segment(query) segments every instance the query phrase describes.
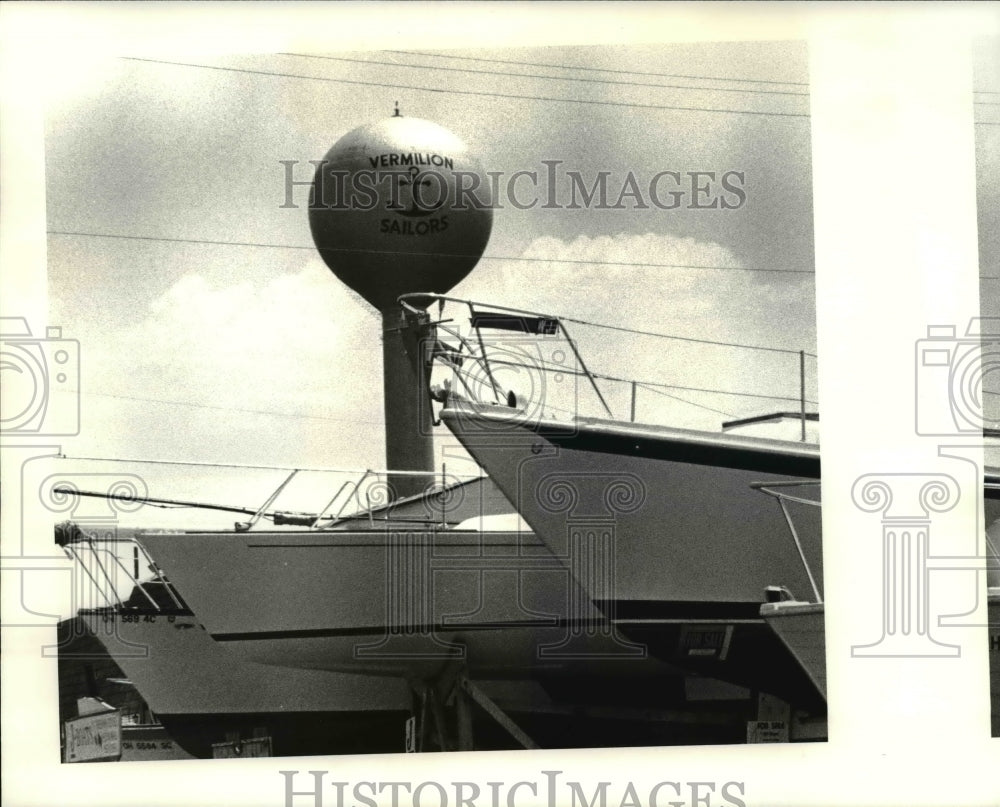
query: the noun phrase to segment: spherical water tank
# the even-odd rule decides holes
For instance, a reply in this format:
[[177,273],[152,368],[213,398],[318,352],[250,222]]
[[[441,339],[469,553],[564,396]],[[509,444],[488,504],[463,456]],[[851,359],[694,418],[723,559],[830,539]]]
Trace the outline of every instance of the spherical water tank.
[[326,264],[344,282],[382,312],[394,308],[399,295],[415,292],[447,292],[470,272],[484,252],[492,228],[492,190],[478,160],[454,134],[434,123],[421,119],[397,116],[355,129],[336,142],[317,169],[311,192],[309,218],[313,239]]

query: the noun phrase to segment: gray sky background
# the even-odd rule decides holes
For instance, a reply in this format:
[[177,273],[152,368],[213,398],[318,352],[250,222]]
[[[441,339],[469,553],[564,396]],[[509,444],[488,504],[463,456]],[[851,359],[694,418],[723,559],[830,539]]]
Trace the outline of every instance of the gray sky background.
[[[116,57],[89,62],[53,89],[46,102],[46,186],[50,319],[81,344],[81,435],[63,442],[67,455],[345,468],[383,466],[379,328],[377,314],[333,277],[313,249],[306,216],[307,187],[294,189],[298,209],[286,209],[283,160],[298,160],[297,180],[311,179],[312,166],[345,132],[390,114],[397,99],[404,114],[430,119],[460,135],[491,171],[544,170],[542,160],[559,160],[591,181],[599,171],[611,171],[609,187],[617,190],[630,170],[644,185],[657,171],[745,171],[746,204],[736,210],[498,210],[486,256],[454,295],[675,335],[816,352],[809,121],[807,51],[803,42],[734,43],[451,51],[448,55],[522,62],[515,64],[386,52],[335,54],[336,59],[272,54],[186,60],[199,68]],[[614,335],[576,328],[585,356],[594,371],[688,386],[797,397],[798,356]],[[641,390],[638,419],[716,431],[723,420],[798,407],[788,402],[671,390],[672,398]],[[177,474],[175,470],[132,466],[146,477],[154,494],[254,504],[260,496],[247,473]],[[979,126],[980,222],[983,268],[998,267],[996,127]],[[697,265],[722,269],[617,266],[585,261]],[[816,401],[816,359],[807,357],[807,399]],[[619,106],[623,104],[738,110],[753,114]],[[231,246],[155,239],[249,242],[281,246]],[[889,176],[860,180],[858,192],[874,192]],[[984,314],[996,305],[995,285],[984,284]],[[298,505],[316,507],[315,488],[305,487]],[[496,95],[536,96],[603,103],[502,98]],[[73,235],[68,232],[142,237],[148,241]],[[561,76],[585,81],[514,77],[509,73]],[[619,389],[612,404],[625,415],[628,399]],[[543,69],[536,64],[576,66],[578,70]],[[262,492],[276,477],[261,475]],[[443,432],[438,448],[454,441]]]

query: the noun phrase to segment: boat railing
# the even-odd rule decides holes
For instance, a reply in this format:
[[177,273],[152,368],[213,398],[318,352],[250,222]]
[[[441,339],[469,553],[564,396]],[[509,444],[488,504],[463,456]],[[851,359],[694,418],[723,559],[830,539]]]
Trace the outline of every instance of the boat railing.
[[[399,505],[425,499],[427,503],[424,520],[449,527],[447,508],[430,504],[435,496],[445,500],[449,489],[483,478],[480,470],[474,474],[457,474],[443,465],[439,469],[427,471],[331,468],[284,467],[150,460],[117,460],[106,458],[61,456],[61,460],[180,466],[217,469],[236,468],[257,471],[283,471],[283,475],[257,505],[243,506],[151,496],[130,487],[126,490],[112,486],[107,490],[81,490],[73,481],[55,482],[50,492],[54,496],[104,499],[112,503],[140,504],[168,508],[193,508],[245,515],[249,518],[235,522],[236,532],[250,531],[265,519],[277,526],[296,527],[314,530],[331,529],[348,522],[355,524],[362,522],[374,527],[377,523],[392,519],[392,513]],[[415,477],[426,479],[425,491],[404,497],[397,496],[391,480],[400,477]],[[277,508],[282,499],[286,501],[293,495],[298,498],[324,496],[322,507],[317,512]],[[300,483],[295,495],[290,492],[295,481]],[[330,475],[334,476],[333,485],[326,479]]]
[[[442,527],[449,526],[447,507],[443,504],[436,508],[430,503],[436,496],[445,501],[449,489],[481,479],[482,475],[455,475],[444,466],[438,471],[379,471],[368,469],[357,479],[345,483],[313,522],[310,529],[329,529],[348,522],[365,521],[372,527],[393,519],[395,508],[424,498],[427,503],[425,509],[433,522]],[[427,484],[423,492],[402,498],[395,497],[389,477],[409,477],[427,480]],[[340,503],[335,515],[326,515],[338,499]]]
[[812,507],[821,508],[821,500],[796,494],[801,490],[819,489],[821,485],[820,480],[783,480],[779,481],[750,483],[750,487],[775,499],[782,512],[801,562],[809,581],[816,603],[821,604],[824,600],[805,553],[802,541],[788,507],[788,503],[794,503]]
[[[264,517],[270,518],[276,525],[303,526],[311,530],[331,529],[346,522],[366,521],[373,528],[378,521],[391,520],[391,510],[400,504],[424,497],[432,497],[446,491],[449,487],[478,479],[479,475],[457,475],[448,473],[443,466],[441,470],[427,471],[405,471],[362,469],[347,472],[360,476],[342,482],[320,510],[315,513],[283,512],[270,510],[282,493],[304,469],[293,469],[256,510],[248,521],[236,523],[236,529],[241,532],[250,530]],[[409,477],[426,479],[428,483],[423,493],[403,498],[396,498],[390,481],[391,477]],[[443,526],[447,526],[446,513],[441,513]]]
[[55,540],[82,575],[84,585],[77,588],[77,605],[81,610],[107,608],[123,611],[127,610],[185,613],[189,610],[165,575],[138,540],[133,536],[102,528],[90,529],[73,522],[63,522],[55,526]]
[[[572,419],[581,416],[580,406],[590,406],[589,413],[613,420],[636,422],[638,395],[660,397],[735,418],[733,401],[756,401],[793,402],[799,405],[803,442],[806,438],[805,423],[810,416],[806,411],[806,404],[818,405],[806,398],[806,357],[815,354],[783,348],[746,345],[652,332],[625,326],[598,323],[564,316],[433,293],[404,294],[397,299],[411,323],[428,328],[428,359],[453,372],[454,388],[433,390],[431,395],[441,402],[450,394],[461,395],[474,404],[507,405],[516,408],[531,406],[533,413],[568,413]],[[581,335],[592,360],[595,346],[614,346],[618,354],[634,357],[652,354],[646,349],[631,347],[626,340],[646,340],[635,344],[648,346],[650,339],[701,343],[715,348],[760,351],[784,363],[773,369],[779,374],[794,372],[794,394],[778,395],[748,390],[726,390],[672,383],[667,379],[644,378],[638,371],[634,377],[605,373],[583,359]],[[503,388],[501,371],[511,367],[529,374],[517,382],[549,394],[547,400],[519,400],[512,390]],[[577,399],[575,385],[570,401],[550,392],[559,384],[546,384],[544,380],[569,378],[582,379],[593,400]],[[495,337],[498,332],[514,333],[540,347],[548,339],[549,352],[512,349],[513,340]],[[717,396],[709,400],[725,400],[731,403],[721,409],[679,396],[680,391]],[[457,308],[463,316],[445,316],[446,305]],[[468,327],[458,324],[468,314]],[[795,357],[794,368],[788,362],[790,354]],[[436,303],[436,317],[430,313]],[[614,342],[607,341],[610,334],[614,334]]]
[[[820,499],[813,499],[801,495],[797,495],[797,491],[812,488],[818,488],[822,483],[818,480],[782,480],[784,481],[751,483],[750,487],[772,497],[778,502],[813,591],[816,603],[823,603],[819,588],[807,560],[799,533],[787,505],[791,503],[820,508],[822,504]],[[997,545],[991,538],[988,532],[984,532],[986,549],[988,555],[987,564],[1000,564],[1000,550]],[[984,493],[988,491],[1000,491],[1000,482],[984,481],[983,487]]]
[[[415,317],[426,317],[425,308],[437,301],[440,313],[447,302],[458,304],[468,309],[474,341],[449,324],[452,320],[439,319],[432,324],[440,332],[457,340],[458,349],[435,340],[432,357],[450,366],[466,394],[476,403],[488,403],[477,390],[485,387],[493,397],[492,403],[499,404],[506,401],[509,393],[498,382],[497,368],[510,366],[553,374],[571,375],[585,378],[609,419],[616,417],[598,383],[598,379],[617,380],[591,372],[582,356],[577,342],[570,334],[565,318],[533,311],[485,303],[439,294],[408,294],[400,297],[399,302],[403,309]],[[577,366],[551,365],[544,361],[528,361],[528,356],[517,356],[519,362],[490,351],[482,329],[505,331],[540,337],[563,337],[573,356]],[[471,371],[465,367],[467,362],[477,369]]]

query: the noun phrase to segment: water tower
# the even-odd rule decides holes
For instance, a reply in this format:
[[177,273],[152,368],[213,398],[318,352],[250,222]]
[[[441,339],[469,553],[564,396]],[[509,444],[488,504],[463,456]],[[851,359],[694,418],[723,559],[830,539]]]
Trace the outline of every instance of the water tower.
[[[492,227],[491,192],[478,160],[453,133],[429,121],[401,116],[397,110],[395,116],[352,130],[333,145],[317,169],[311,191],[309,217],[313,239],[327,266],[344,282],[378,310],[382,318],[383,380],[387,468],[402,471],[433,471],[432,416],[428,392],[429,355],[421,346],[422,324],[405,315],[396,300],[400,295],[418,292],[446,293],[470,272],[484,252]],[[389,475],[394,494],[401,496],[423,492],[431,480],[426,477]]]

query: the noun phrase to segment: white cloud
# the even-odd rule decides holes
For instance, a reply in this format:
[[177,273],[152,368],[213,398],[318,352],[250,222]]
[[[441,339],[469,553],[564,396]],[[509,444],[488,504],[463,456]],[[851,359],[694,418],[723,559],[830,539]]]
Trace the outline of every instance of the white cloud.
[[[87,339],[83,367],[85,437],[117,455],[138,456],[140,449],[159,457],[170,456],[221,461],[275,461],[276,454],[286,457],[281,462],[334,465],[351,459],[328,455],[332,448],[358,445],[355,429],[371,429],[381,418],[381,350],[378,318],[337,283],[317,258],[306,263],[298,273],[279,275],[259,286],[244,282],[227,285],[189,272],[151,303],[146,317]],[[358,461],[371,462],[382,452],[356,451]]]
[[[793,274],[781,277],[740,270],[740,261],[722,245],[657,233],[623,234],[612,237],[579,236],[568,242],[548,236],[534,240],[521,255],[531,261],[485,261],[454,293],[476,300],[566,316],[597,323],[706,340],[815,352],[815,296],[810,276]],[[608,375],[687,386],[797,396],[799,386],[797,355],[745,350],[639,336],[576,325],[570,327],[591,370]],[[638,418],[715,431],[726,416],[640,388]],[[795,402],[718,396],[670,390],[662,391],[739,417],[795,407]],[[608,384],[606,391],[616,415],[628,415],[630,389],[624,385]],[[815,363],[809,363],[807,386],[815,389]],[[731,267],[715,270],[685,267]]]
[[[76,454],[296,466],[379,467],[384,463],[380,326],[379,316],[335,279],[318,258],[310,258],[297,269],[261,282],[242,281],[237,274],[189,271],[129,321],[86,339],[82,365],[84,430]],[[744,344],[813,345],[814,307],[811,284],[797,275],[771,284],[748,272],[598,264],[589,262],[739,266],[735,258],[722,246],[658,233],[567,240],[538,238],[521,253],[531,261],[484,261],[456,291],[455,295],[633,328]],[[743,351],[626,334],[575,325],[571,329],[591,370],[605,374],[691,386],[798,394],[797,356]],[[679,401],[678,397],[738,416],[791,408],[795,404],[667,390],[665,395],[639,388],[638,419],[715,431],[727,416]],[[211,475],[174,472],[152,485],[159,494],[229,502],[241,492],[240,471],[222,470]],[[628,417],[630,387],[605,383],[601,386],[617,416]],[[448,307],[445,313],[464,323],[466,310]],[[594,399],[583,394],[589,413],[598,414]],[[454,441],[443,431],[437,441],[439,448]],[[270,482],[260,484],[263,497]]]

